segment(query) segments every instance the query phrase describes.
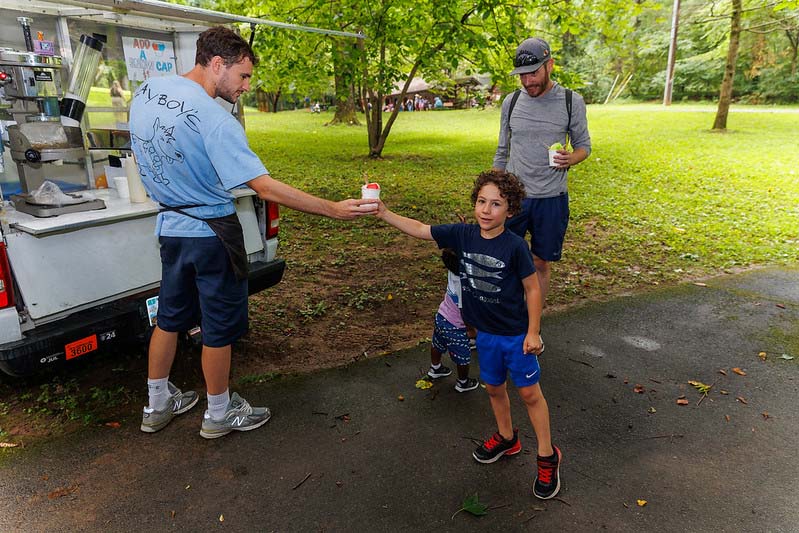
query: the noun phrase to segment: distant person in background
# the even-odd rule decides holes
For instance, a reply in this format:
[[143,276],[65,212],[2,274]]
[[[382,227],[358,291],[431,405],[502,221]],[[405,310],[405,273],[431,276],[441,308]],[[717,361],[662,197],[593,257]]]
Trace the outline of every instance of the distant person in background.
[[127,104],[124,97],[124,92],[118,80],[114,80],[111,85],[110,90],[111,101],[113,107],[120,110],[114,112],[115,121],[117,122],[117,125],[123,124],[127,122],[126,110]]
[[[561,260],[562,247],[569,219],[569,202],[567,188],[567,170],[586,159],[591,151],[584,99],[551,79],[554,63],[548,43],[541,38],[528,38],[517,47],[512,75],[518,75],[523,89],[507,95],[502,105],[499,139],[492,167],[515,174],[524,184],[526,196],[520,213],[508,219],[507,228],[524,238],[528,230],[531,235],[530,245],[544,305],[549,287],[551,275],[550,262]],[[556,143],[563,145],[554,157],[555,166],[549,165],[549,147]],[[565,149],[570,143],[571,151]]]
[[434,109],[442,109],[444,106],[442,101],[440,97],[438,96],[436,96],[434,100]]

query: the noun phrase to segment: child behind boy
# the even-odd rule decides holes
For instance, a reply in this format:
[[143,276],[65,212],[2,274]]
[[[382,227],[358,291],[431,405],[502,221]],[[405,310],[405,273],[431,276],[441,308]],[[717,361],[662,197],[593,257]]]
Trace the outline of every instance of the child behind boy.
[[481,174],[475,182],[471,197],[477,224],[459,224],[431,226],[393,213],[380,201],[377,216],[410,236],[426,240],[435,240],[439,246],[453,248],[460,257],[464,321],[478,329],[477,346],[480,356],[480,378],[485,384],[498,428],[497,432],[473,452],[474,459],[482,463],[491,463],[506,455],[516,455],[522,450],[517,431],[513,427],[506,381],[509,372],[525,405],[537,438],[537,475],[533,484],[534,495],[542,500],[554,497],[560,489],[559,467],[562,453],[551,442],[548,407],[539,383],[540,373],[537,357],[543,350],[543,342],[540,336],[541,294],[531,255],[524,239],[504,229],[506,219],[518,213],[525,194],[523,186],[514,175],[502,171],[492,170]]
[[457,254],[451,249],[445,247],[442,251],[442,260],[448,270],[448,283],[445,296],[436,314],[431,349],[431,366],[427,376],[434,379],[449,376],[452,370],[441,364],[442,356],[447,350],[457,366],[458,379],[455,386],[456,392],[466,392],[476,389],[479,385],[478,379],[469,378],[469,368],[471,357],[471,350],[466,326],[463,321],[461,314],[461,284],[459,274],[459,260]]

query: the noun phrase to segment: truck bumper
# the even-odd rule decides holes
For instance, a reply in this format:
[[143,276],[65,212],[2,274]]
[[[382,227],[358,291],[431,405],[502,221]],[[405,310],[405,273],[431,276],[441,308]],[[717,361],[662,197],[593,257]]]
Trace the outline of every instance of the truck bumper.
[[[76,313],[58,321],[46,324],[24,333],[21,340],[0,345],[0,370],[12,376],[22,376],[31,374],[47,368],[70,363],[74,359],[83,358],[87,355],[105,352],[125,342],[131,343],[143,340],[150,329],[145,300],[158,294],[157,288],[142,293]],[[281,281],[285,268],[283,259],[269,262],[255,262],[250,264],[249,283],[249,295],[254,294],[275,285]],[[84,347],[76,351],[67,348],[77,344]]]

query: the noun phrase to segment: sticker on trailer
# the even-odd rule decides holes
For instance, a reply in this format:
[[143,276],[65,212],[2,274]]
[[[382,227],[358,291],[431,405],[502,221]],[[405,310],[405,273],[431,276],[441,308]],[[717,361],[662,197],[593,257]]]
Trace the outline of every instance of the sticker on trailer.
[[66,360],[68,360],[84,355],[98,349],[98,343],[97,334],[92,335],[65,345]]
[[52,363],[58,360],[62,354],[61,352],[53,354],[41,358],[40,361],[41,364],[47,364]]
[[146,304],[149,324],[151,327],[156,325],[156,320],[158,308],[158,296],[157,296],[146,299]]

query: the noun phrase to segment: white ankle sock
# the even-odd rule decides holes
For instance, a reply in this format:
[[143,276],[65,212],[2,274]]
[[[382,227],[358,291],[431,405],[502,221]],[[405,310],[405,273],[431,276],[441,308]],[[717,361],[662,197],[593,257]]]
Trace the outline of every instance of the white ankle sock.
[[149,408],[151,409],[160,411],[166,408],[170,395],[168,385],[168,376],[164,378],[154,379],[148,379]]
[[227,407],[230,401],[229,389],[227,389],[222,393],[217,395],[207,394],[208,406],[208,412],[211,418],[215,420],[221,420],[224,416],[227,410]]
[[433,370],[437,370],[443,365],[440,363],[436,365],[431,363],[431,368],[435,369]]

